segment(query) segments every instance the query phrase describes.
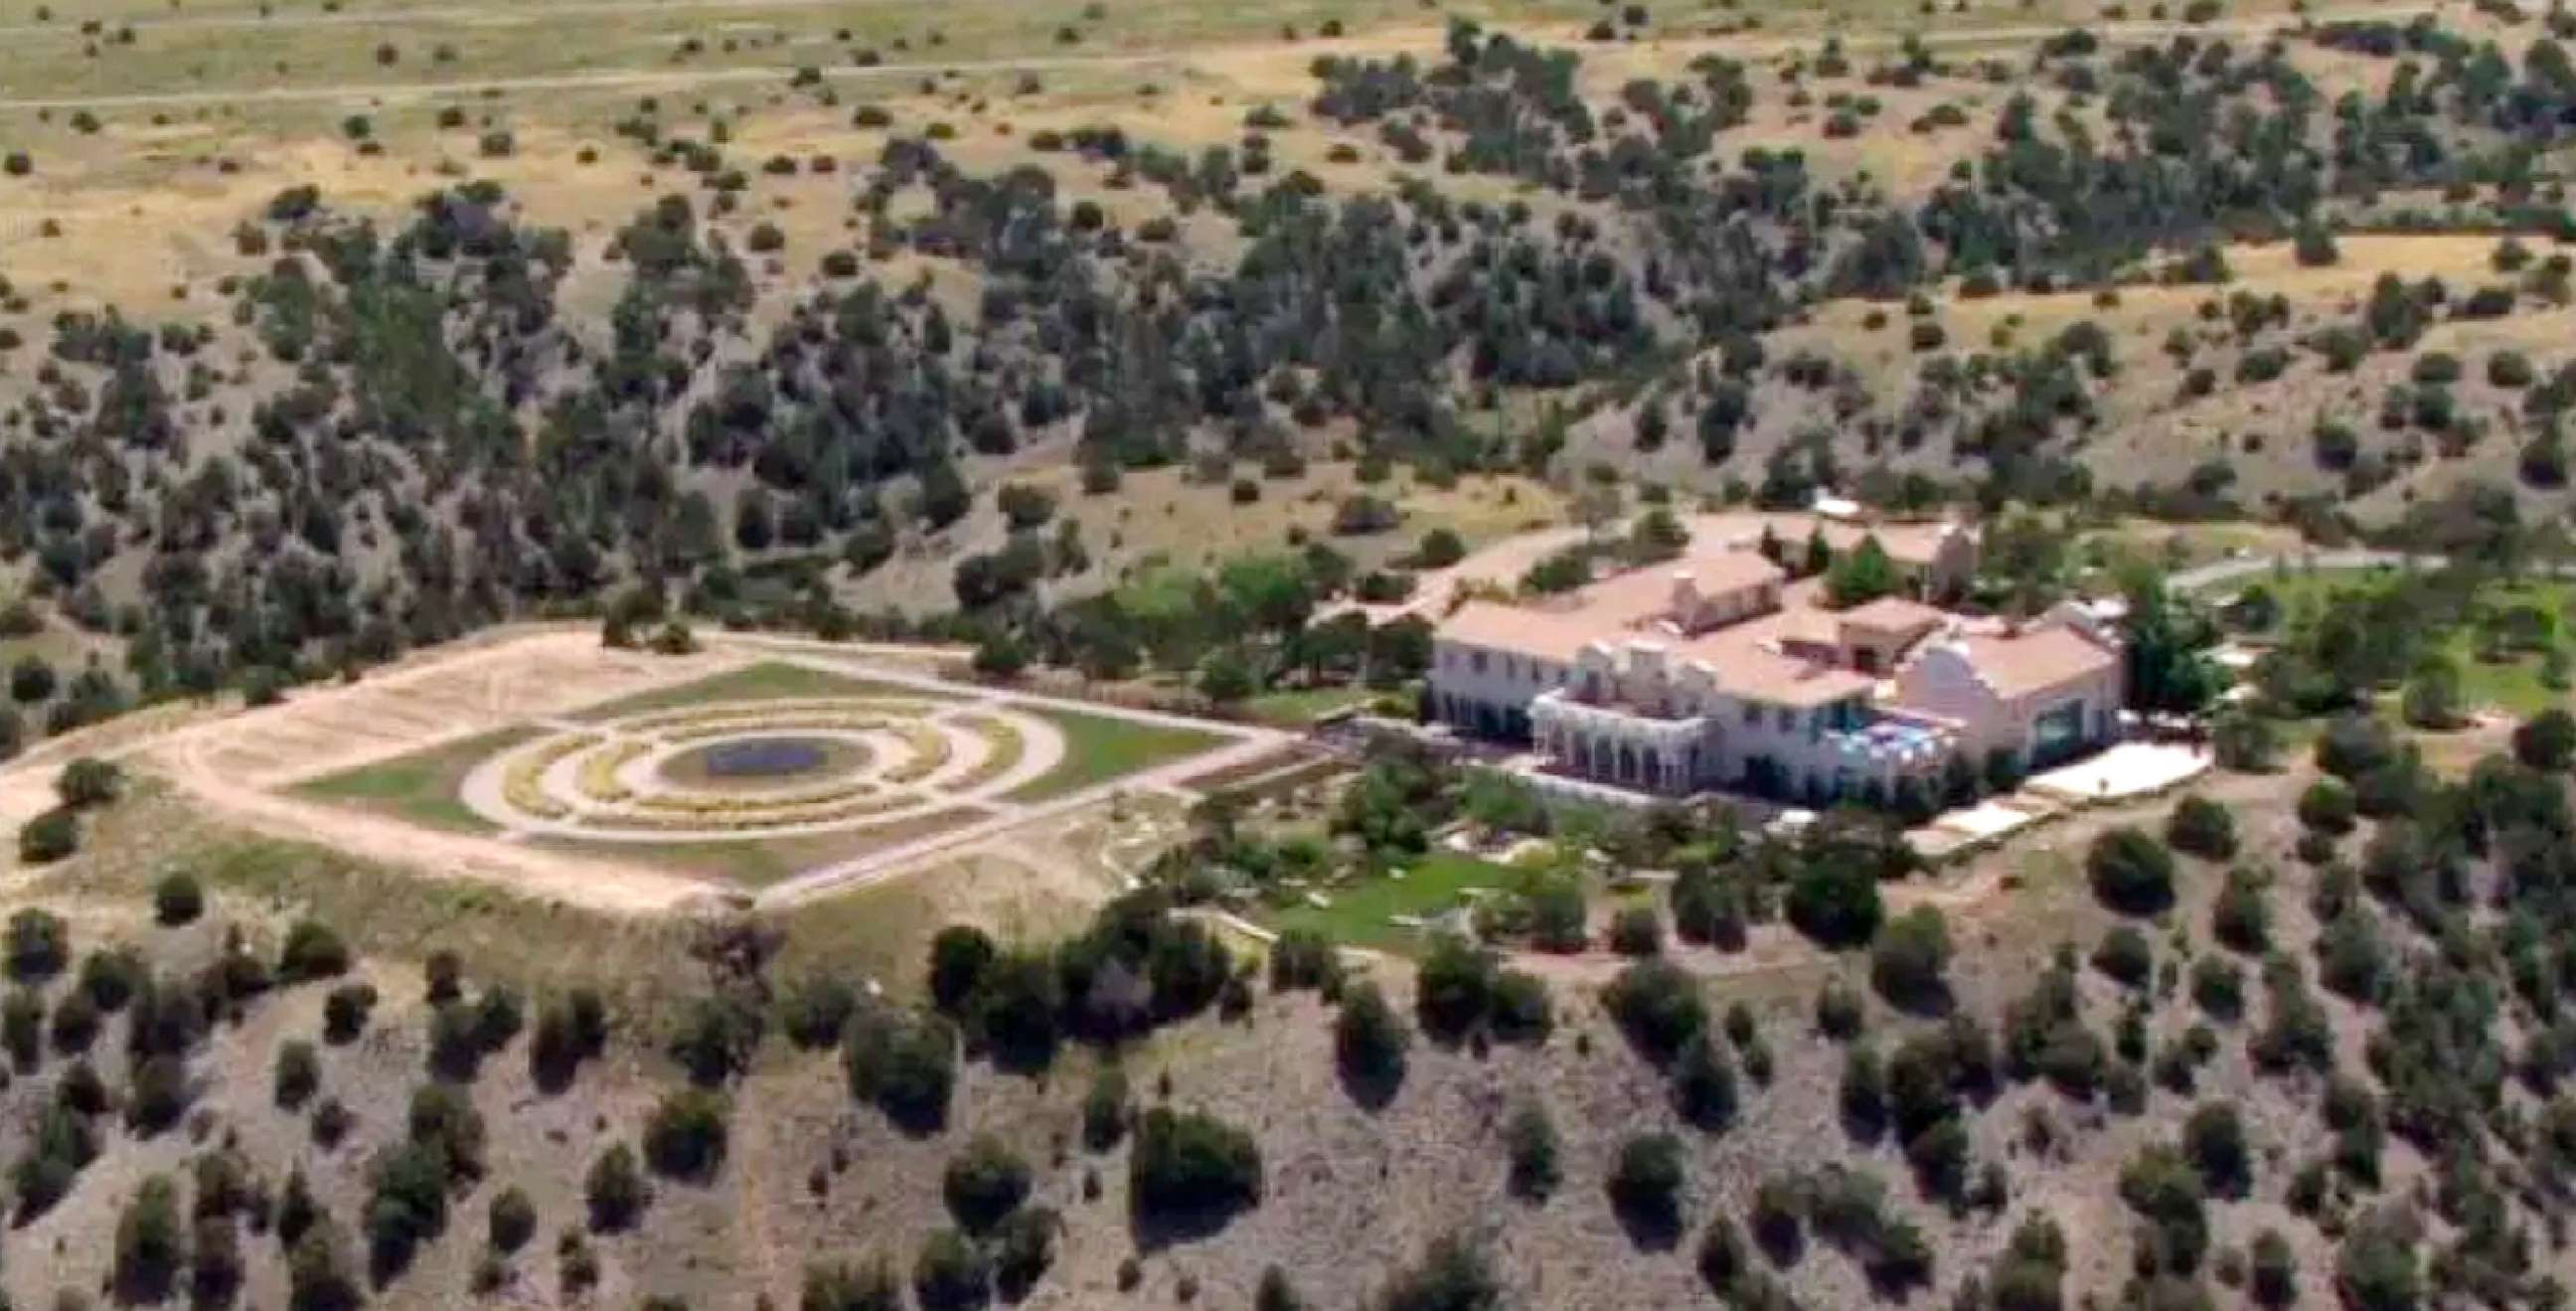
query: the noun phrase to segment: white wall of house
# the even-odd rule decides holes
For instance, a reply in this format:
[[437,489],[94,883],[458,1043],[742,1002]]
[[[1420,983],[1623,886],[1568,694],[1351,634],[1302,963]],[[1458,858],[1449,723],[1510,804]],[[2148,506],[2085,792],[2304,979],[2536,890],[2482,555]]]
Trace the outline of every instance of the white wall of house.
[[2094,674],[2037,692],[2010,697],[1999,696],[1960,651],[1937,643],[1922,650],[1898,673],[1896,705],[1959,722],[1963,748],[1979,760],[1998,746],[2029,759],[2036,727],[2042,718],[2073,703],[2082,703],[2084,740],[2098,742],[2111,738],[2122,699],[2120,668],[2116,661]]
[[1452,723],[1448,708],[1455,701],[1525,713],[1530,702],[1544,692],[1563,685],[1569,675],[1566,665],[1515,652],[1496,651],[1447,640],[1435,640],[1430,684],[1435,716]]

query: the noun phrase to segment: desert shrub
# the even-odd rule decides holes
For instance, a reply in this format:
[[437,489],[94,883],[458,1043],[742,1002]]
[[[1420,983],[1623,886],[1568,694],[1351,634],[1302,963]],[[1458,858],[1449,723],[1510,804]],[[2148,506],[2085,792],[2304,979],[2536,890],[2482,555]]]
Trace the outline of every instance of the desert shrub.
[[1709,1017],[1696,978],[1668,961],[1654,959],[1630,964],[1603,993],[1604,1005],[1640,1053],[1660,1064],[1669,1062],[1690,1040],[1708,1029]]
[[2123,826],[2109,830],[2096,838],[2087,853],[2086,869],[2095,894],[2108,907],[2126,914],[2154,914],[2171,903],[2173,896],[2173,859],[2165,847],[2137,828]]
[[5,1048],[15,1066],[22,1071],[37,1069],[42,1063],[44,1048],[44,1005],[41,993],[31,986],[12,989],[0,1006],[0,1048]]
[[804,1272],[798,1311],[902,1311],[903,1301],[899,1282],[890,1263],[880,1255],[863,1264],[842,1262],[808,1265]]
[[430,953],[424,960],[424,999],[433,1006],[459,1000],[462,996],[462,962],[453,950],[441,949]]
[[53,1009],[48,1029],[52,1047],[62,1054],[78,1054],[86,1051],[95,1040],[101,1025],[101,1015],[97,1005],[85,990],[74,988],[65,991]]
[[1499,972],[1494,954],[1455,934],[1439,934],[1425,954],[1418,971],[1415,1004],[1417,1017],[1425,1031],[1443,1042],[1459,1042],[1485,1022],[1492,1011]]
[[1368,1311],[1493,1311],[1505,1305],[1505,1290],[1483,1248],[1472,1240],[1454,1232],[1433,1241],[1419,1261],[1398,1271],[1368,1306]]
[[2253,1155],[2241,1117],[2232,1103],[2214,1102],[2197,1107],[2183,1127],[2183,1150],[2200,1173],[2205,1191],[2218,1196],[2241,1197],[2251,1188]]
[[1403,1077],[1409,1034],[1375,982],[1363,980],[1345,988],[1335,1026],[1336,1060],[1346,1080],[1389,1089]]
[[1083,1104],[1083,1136],[1086,1147],[1095,1152],[1108,1151],[1125,1134],[1130,1115],[1130,1090],[1124,1070],[1112,1063],[1098,1068]]
[[370,984],[359,982],[336,986],[326,995],[324,1005],[324,1032],[326,1040],[335,1044],[344,1044],[355,1040],[364,1030],[378,997],[375,988]]
[[1669,900],[1676,934],[1687,942],[1711,944],[1731,951],[1743,946],[1747,918],[1742,890],[1735,880],[1700,864],[1685,865],[1671,886]]
[[1782,906],[1790,924],[1829,949],[1856,946],[1872,939],[1884,914],[1877,873],[1861,860],[1844,858],[1810,859],[1793,876]]
[[1861,1034],[1866,1024],[1865,1004],[1859,992],[1840,980],[1829,980],[1819,988],[1816,1003],[1816,1023],[1819,1031],[1836,1041],[1847,1041]]
[[1004,1300],[1014,1302],[1024,1299],[1053,1263],[1055,1237],[1063,1227],[1063,1220],[1053,1208],[1041,1206],[1016,1209],[1001,1221],[991,1238],[994,1285]]
[[279,1108],[291,1111],[299,1110],[319,1091],[321,1078],[319,1053],[311,1042],[290,1039],[280,1044],[275,1062],[273,1080],[273,1099]]
[[670,1177],[703,1180],[721,1168],[727,1152],[729,1103],[720,1093],[694,1087],[672,1091],[661,1100],[648,1120],[643,1135],[644,1155],[655,1172]]
[[2143,989],[2151,979],[2154,966],[2153,951],[2144,934],[2132,925],[2122,924],[2108,930],[2092,955],[2092,963],[2097,970],[2126,987]]
[[487,1211],[488,1244],[494,1251],[506,1254],[519,1250],[535,1235],[539,1217],[532,1199],[522,1188],[512,1186],[502,1190],[491,1199]]
[[2173,849],[2215,861],[2230,859],[2237,849],[2237,838],[2233,816],[2223,805],[2195,794],[2184,797],[2171,814],[2166,831],[2167,842]]
[[2230,871],[2212,905],[2212,935],[2219,943],[2240,952],[2255,956],[2268,949],[2270,942],[2270,917],[2263,877],[2254,871],[2240,868]]
[[131,1304],[158,1303],[173,1292],[185,1261],[186,1238],[182,1227],[175,1184],[165,1175],[148,1176],[119,1217],[115,1233],[111,1284],[120,1302]]
[[985,1305],[992,1281],[991,1262],[984,1252],[964,1235],[953,1229],[941,1229],[931,1234],[916,1257],[912,1280],[915,1296],[925,1311],[945,1311]]
[[2249,1292],[2256,1304],[2269,1308],[2288,1307],[2297,1300],[2298,1262],[2291,1245],[2277,1229],[2266,1228],[2256,1235],[2248,1249]]
[[174,926],[192,923],[204,912],[204,893],[193,876],[183,872],[174,872],[157,882],[154,893],[155,918],[160,924]]
[[1662,926],[1656,911],[1649,906],[1634,906],[1621,909],[1613,919],[1609,935],[1610,944],[1615,952],[1631,957],[1646,957],[1658,954],[1662,947]]
[[1622,1145],[1605,1186],[1615,1212],[1634,1230],[1660,1234],[1670,1234],[1679,1228],[1682,1192],[1686,1179],[1684,1149],[1679,1139],[1667,1133],[1645,1133],[1629,1137]]
[[765,1019],[761,1011],[745,999],[729,994],[697,997],[689,1003],[667,1045],[668,1054],[701,1086],[717,1086],[745,1069],[765,1033]]
[[995,1137],[979,1133],[947,1163],[942,1176],[943,1196],[951,1214],[962,1229],[971,1234],[987,1234],[1027,1199],[1033,1178],[1028,1164]]
[[1338,974],[1338,962],[1330,941],[1319,932],[1309,928],[1286,929],[1271,946],[1268,963],[1270,986],[1275,991],[1326,988]]
[[280,980],[289,984],[337,976],[346,972],[350,964],[350,955],[345,945],[334,931],[316,921],[304,919],[291,924],[281,951],[277,974]]
[[291,1241],[287,1259],[289,1311],[352,1311],[364,1302],[363,1292],[348,1260],[346,1239],[329,1216],[319,1216],[301,1230],[300,1236]]
[[917,1133],[943,1126],[957,1076],[956,1032],[945,1020],[933,1015],[911,1015],[885,1010],[864,1010],[852,1021],[844,1046],[844,1068],[854,1096],[874,1103],[896,1124]]
[[846,980],[828,973],[816,973],[791,982],[781,1003],[782,1027],[794,1044],[811,1051],[836,1044],[859,1004],[858,991]]
[[1519,1101],[1505,1127],[1510,1189],[1516,1196],[1541,1201],[1554,1191],[1561,1180],[1560,1141],[1544,1104],[1533,1097],[1524,1097]]
[[1181,1112],[1159,1107],[1147,1111],[1139,1120],[1130,1159],[1130,1198],[1139,1215],[1160,1222],[1219,1227],[1236,1212],[1259,1204],[1263,1190],[1262,1157],[1250,1134],[1203,1112]]
[[79,848],[80,826],[76,812],[63,808],[55,808],[41,813],[21,826],[17,837],[20,863],[32,866],[47,864],[67,858]]
[[1736,1074],[1725,1047],[1705,1032],[1691,1038],[1676,1056],[1670,1074],[1675,1111],[1692,1125],[1707,1131],[1723,1130],[1733,1119],[1740,1103]]
[[2351,787],[2333,778],[2320,778],[2303,791],[2296,805],[2296,812],[2302,824],[2314,832],[2333,835],[2349,833],[2357,823],[2357,806]]
[[1526,971],[1506,969],[1498,972],[1494,980],[1489,1026],[1494,1037],[1505,1042],[1535,1042],[1544,1040],[1553,1029],[1553,1010],[1548,987],[1542,979]]
[[533,1079],[541,1089],[556,1091],[568,1085],[582,1062],[597,1056],[605,1049],[607,1024],[604,1001],[593,988],[575,988],[542,1006],[528,1046],[528,1058]]
[[1911,1009],[1936,1007],[1948,996],[1945,973],[1952,949],[1945,919],[1936,907],[1918,906],[1882,926],[1871,947],[1871,975],[1873,986],[1893,1004]]
[[2215,956],[2205,956],[2194,963],[2191,980],[2192,995],[2196,1005],[2213,1018],[2230,1023],[2242,1015],[2244,1007],[2242,971],[2225,959]]
[[2517,727],[2512,738],[2514,757],[2528,768],[2554,772],[2566,770],[2576,758],[2576,717],[2563,708],[2553,707],[2541,712]]
[[112,804],[123,791],[124,778],[122,768],[114,763],[90,757],[81,757],[68,762],[57,776],[55,790],[63,807],[74,810],[92,809]]
[[2209,1245],[2204,1182],[2197,1168],[2179,1151],[2160,1144],[2147,1147],[2122,1168],[2117,1186],[2121,1199],[2148,1224],[2139,1237],[2142,1260],[2153,1260],[2155,1269],[2186,1275],[2196,1270]]
[[70,963],[69,926],[58,916],[39,908],[27,908],[14,913],[8,921],[6,933],[6,966],[9,979],[23,983],[41,983],[57,977]]
[[2391,728],[2364,714],[2349,713],[2333,719],[2317,740],[2314,757],[2320,768],[2349,782],[2389,762],[2397,752]]
[[620,1232],[633,1226],[650,1202],[650,1191],[632,1147],[620,1141],[599,1152],[585,1178],[585,1197],[591,1229],[601,1232]]

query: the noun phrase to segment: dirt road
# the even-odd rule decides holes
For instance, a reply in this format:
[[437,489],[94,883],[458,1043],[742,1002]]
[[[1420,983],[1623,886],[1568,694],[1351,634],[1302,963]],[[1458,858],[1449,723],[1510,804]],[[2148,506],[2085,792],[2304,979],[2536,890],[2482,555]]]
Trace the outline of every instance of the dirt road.
[[[804,70],[799,66],[777,65],[698,69],[620,69],[520,77],[268,87],[215,88],[93,96],[0,98],[0,110],[49,110],[177,107],[212,104],[335,102],[390,103],[422,99],[480,97],[489,92],[663,89],[769,82],[784,84]],[[1221,60],[1232,50],[1276,51],[1276,43],[1258,47],[1210,46],[1124,54],[1056,55],[818,67],[827,83],[935,76],[953,72],[1022,72],[1186,66],[1199,59]],[[2087,30],[2107,40],[2126,40],[2173,35],[2262,35],[2298,22],[2286,14],[2196,25],[2139,21],[2096,25]],[[1681,57],[1716,54],[1750,58],[1787,53],[1812,46],[1822,33],[1793,36],[1725,36],[1669,40],[1655,47]],[[1913,34],[1927,46],[2008,45],[2036,42],[2067,31],[2067,24],[1953,28]],[[1317,53],[1437,53],[1445,37],[1433,28],[1405,33],[1311,42]],[[2310,14],[2307,21],[2400,20],[2436,11],[2428,5],[2358,7]],[[1905,35],[1845,36],[1846,50],[1897,47]],[[601,12],[642,12],[663,8],[652,4],[620,5],[602,1]]]

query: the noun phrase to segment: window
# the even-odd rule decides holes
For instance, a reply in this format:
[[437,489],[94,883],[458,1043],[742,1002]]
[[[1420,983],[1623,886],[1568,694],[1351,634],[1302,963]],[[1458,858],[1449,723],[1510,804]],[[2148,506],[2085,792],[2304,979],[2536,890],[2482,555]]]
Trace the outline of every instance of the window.
[[1796,715],[1794,709],[1783,707],[1777,710],[1776,721],[1776,730],[1781,733],[1789,733],[1794,731],[1796,722]]
[[1748,726],[1758,727],[1762,718],[1762,708],[1756,703],[1748,702],[1743,705],[1743,723]]
[[1480,675],[1487,672],[1488,662],[1487,652],[1477,651],[1471,655],[1471,664],[1474,672]]

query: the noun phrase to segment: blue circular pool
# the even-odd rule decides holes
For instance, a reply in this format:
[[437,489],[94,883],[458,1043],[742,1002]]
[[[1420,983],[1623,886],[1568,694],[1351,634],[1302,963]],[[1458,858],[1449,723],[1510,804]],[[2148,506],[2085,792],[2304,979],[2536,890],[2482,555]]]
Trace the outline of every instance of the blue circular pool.
[[701,752],[704,772],[715,778],[732,779],[768,778],[813,772],[823,767],[831,752],[826,744],[812,739],[792,738],[765,738],[717,744]]

